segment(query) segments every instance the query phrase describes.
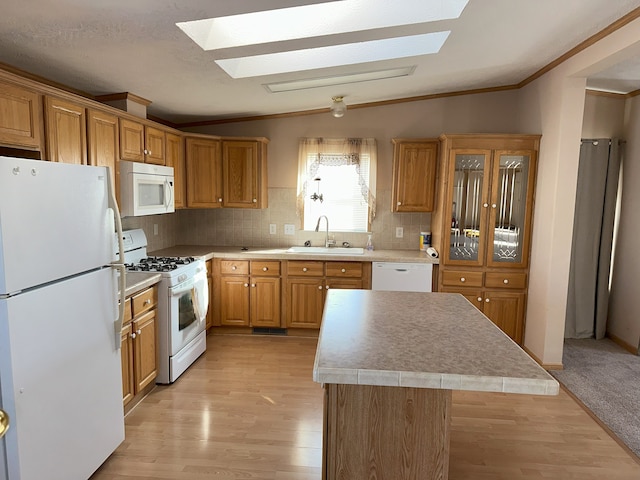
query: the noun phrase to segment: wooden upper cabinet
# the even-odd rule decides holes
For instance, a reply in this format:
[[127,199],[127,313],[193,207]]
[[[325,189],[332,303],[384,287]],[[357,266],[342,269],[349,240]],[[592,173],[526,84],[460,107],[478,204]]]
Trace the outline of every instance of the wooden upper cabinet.
[[260,141],[228,140],[222,140],[223,206],[241,208],[266,208],[267,198],[266,144]]
[[392,195],[392,212],[430,212],[434,210],[435,204],[436,179],[438,156],[438,141],[433,139],[392,139],[394,147]]
[[24,88],[10,84],[0,82],[0,145],[26,148],[43,151],[42,120],[42,108],[39,94]]
[[222,179],[221,148],[220,141],[202,138],[186,138],[186,153],[187,195],[187,206],[194,208],[216,208],[222,206]]
[[47,150],[45,158],[51,161],[66,163],[87,165],[86,126],[86,116],[85,107],[69,101],[47,96],[45,100],[45,116],[46,120],[45,129]]
[[129,120],[120,118],[120,158],[123,160],[139,162],[144,162],[144,126],[143,124]]
[[116,194],[116,199],[120,204],[119,145],[119,135],[118,118],[116,115],[98,110],[88,109],[87,114],[88,161],[89,165],[100,166],[106,166],[110,168],[111,178]]
[[150,163],[160,165],[165,165],[165,132],[158,128],[147,126],[142,123],[127,119],[120,118],[120,158],[124,160]]
[[157,128],[146,126],[145,129],[145,163],[150,163],[158,165],[165,165],[165,132]]
[[170,133],[166,133],[166,165],[174,168],[174,200],[175,208],[186,208],[186,174],[184,150],[184,143],[183,138],[179,135]]

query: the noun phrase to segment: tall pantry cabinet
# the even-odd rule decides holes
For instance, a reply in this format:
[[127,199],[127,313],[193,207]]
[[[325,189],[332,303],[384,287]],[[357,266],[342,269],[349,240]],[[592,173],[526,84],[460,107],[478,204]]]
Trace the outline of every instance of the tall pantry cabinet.
[[440,260],[438,280],[439,291],[461,293],[518,344],[522,344],[525,318],[537,158],[540,136],[536,135],[441,135],[441,169],[439,178],[437,206],[432,217],[432,244],[439,246]]

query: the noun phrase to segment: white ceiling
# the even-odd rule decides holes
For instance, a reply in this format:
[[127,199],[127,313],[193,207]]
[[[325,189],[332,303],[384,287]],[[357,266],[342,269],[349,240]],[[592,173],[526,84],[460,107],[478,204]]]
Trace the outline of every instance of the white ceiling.
[[[130,92],[152,101],[148,113],[176,123],[303,111],[329,107],[332,96],[342,95],[347,105],[359,104],[456,91],[517,84],[583,41],[640,5],[640,0],[470,0],[459,19],[248,46],[205,52],[176,26],[178,22],[316,3],[320,0],[3,0],[0,18],[0,61],[93,95]],[[213,60],[286,50],[433,32],[452,30],[439,54],[242,79],[231,79]],[[263,84],[416,65],[412,76],[280,93],[269,93]],[[587,85],[625,93],[640,88],[640,60],[631,59],[592,76]],[[392,0],[401,8],[402,0]]]

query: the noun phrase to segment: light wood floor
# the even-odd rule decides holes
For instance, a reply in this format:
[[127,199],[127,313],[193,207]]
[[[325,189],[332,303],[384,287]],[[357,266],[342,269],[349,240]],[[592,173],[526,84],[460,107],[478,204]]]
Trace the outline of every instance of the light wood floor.
[[[311,381],[316,339],[295,337],[210,336],[207,351],[174,385],[158,387],[126,417],[126,440],[90,479],[98,480],[167,479],[184,480],[216,479],[321,480],[322,388]],[[450,480],[545,480],[640,480],[640,463],[620,446],[565,392],[556,397],[466,392],[453,392],[450,469]]]

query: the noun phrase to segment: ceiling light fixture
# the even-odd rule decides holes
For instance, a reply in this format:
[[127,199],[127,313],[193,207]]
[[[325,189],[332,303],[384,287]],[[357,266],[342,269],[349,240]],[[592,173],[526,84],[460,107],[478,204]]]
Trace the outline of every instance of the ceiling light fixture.
[[333,102],[330,109],[331,113],[335,118],[339,118],[343,117],[347,109],[347,107],[343,100],[343,96],[335,96],[331,98]]

